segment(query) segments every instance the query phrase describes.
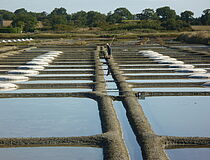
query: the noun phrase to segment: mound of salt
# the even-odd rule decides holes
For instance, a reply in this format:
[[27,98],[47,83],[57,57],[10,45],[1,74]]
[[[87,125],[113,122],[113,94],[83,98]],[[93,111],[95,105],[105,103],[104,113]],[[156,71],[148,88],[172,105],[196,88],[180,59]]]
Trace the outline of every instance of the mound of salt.
[[167,59],[163,60],[155,60],[160,64],[184,64],[184,62],[183,61],[179,61],[172,59]]
[[0,81],[27,81],[30,79],[28,77],[22,76],[8,75],[1,75],[0,77]]
[[18,88],[19,87],[15,84],[11,83],[0,83],[0,90],[3,91],[14,90]]
[[205,79],[209,79],[210,78],[210,74],[194,74],[187,77],[190,78],[194,78],[201,79],[201,78]]
[[210,82],[206,82],[201,86],[210,87]]
[[25,70],[34,70],[39,71],[44,70],[44,67],[43,66],[33,65],[26,65],[22,66],[19,66],[18,69]]
[[159,60],[170,59],[170,57],[168,56],[152,56],[148,58],[155,60]]
[[51,63],[53,60],[46,58],[35,58],[31,60],[34,62],[42,62]]
[[9,74],[19,74],[29,76],[35,75],[39,74],[39,72],[34,70],[13,70],[6,72]]
[[60,51],[50,51],[47,53],[54,54],[62,54],[64,52]]
[[184,68],[175,70],[176,72],[189,73],[205,73],[208,71],[204,69],[195,69],[191,68],[193,69],[188,68],[190,69]]
[[194,65],[184,64],[172,64],[168,66],[171,68],[194,68]]
[[40,61],[30,61],[25,64],[32,65],[36,65],[45,66],[43,67],[48,66],[49,66],[49,63],[48,62]]
[[43,58],[56,59],[54,58],[58,56],[55,55],[41,55],[35,58]]

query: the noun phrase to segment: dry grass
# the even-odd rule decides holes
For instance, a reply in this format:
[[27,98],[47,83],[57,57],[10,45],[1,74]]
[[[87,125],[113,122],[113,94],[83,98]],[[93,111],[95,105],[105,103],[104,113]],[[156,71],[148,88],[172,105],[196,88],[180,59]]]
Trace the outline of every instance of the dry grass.
[[206,44],[210,44],[210,32],[206,31],[202,31],[200,32],[196,32],[181,34],[180,37],[179,35],[177,39],[181,41],[183,41],[191,43],[195,43]]
[[207,26],[202,25],[204,26],[191,26],[194,31],[210,31],[210,25],[205,25]]

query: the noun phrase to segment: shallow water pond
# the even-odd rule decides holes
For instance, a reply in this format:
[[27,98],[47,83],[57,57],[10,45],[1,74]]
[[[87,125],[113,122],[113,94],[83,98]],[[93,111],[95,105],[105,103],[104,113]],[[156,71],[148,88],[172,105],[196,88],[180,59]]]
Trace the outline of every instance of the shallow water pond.
[[9,160],[56,160],[71,160],[69,159],[78,160],[86,160],[87,158],[93,160],[102,160],[103,158],[103,150],[99,148],[81,147],[38,147],[36,148],[1,148],[0,151],[0,159]]
[[153,83],[168,82],[180,83],[183,82],[190,82],[188,83],[193,82],[207,82],[210,80],[208,79],[148,79],[144,80],[126,80],[127,82],[140,83]]
[[19,82],[16,84],[20,83],[18,84],[35,84],[50,83],[51,84],[52,83],[56,83],[54,84],[59,83],[90,83],[94,81],[88,80],[78,80],[74,79],[76,80],[41,80],[31,81]]
[[149,92],[203,92],[208,91],[209,93],[210,89],[209,87],[204,88],[206,87],[194,88],[195,87],[187,88],[182,87],[184,88],[178,88],[172,87],[170,88],[133,88],[134,91],[144,92],[148,91]]
[[0,137],[43,137],[56,136],[60,137],[67,136],[77,136],[94,135],[102,132],[101,129],[100,121],[96,102],[90,99],[76,98],[21,98],[19,99],[0,99],[0,124],[1,128]]
[[209,122],[210,118],[209,116],[210,110],[209,106],[210,98],[209,96],[203,97],[199,96],[195,96],[191,97],[189,96],[175,97],[148,97],[144,100],[139,100],[139,101],[155,132],[161,135],[180,136],[209,136],[210,134]]
[[91,89],[75,88],[73,89],[20,89],[8,91],[0,91],[0,93],[64,93],[79,92],[90,92],[93,90]]
[[166,150],[166,151],[168,155],[171,160],[183,160],[181,159],[188,160],[205,160],[210,159],[210,149],[208,148],[187,148],[185,149],[176,149]]

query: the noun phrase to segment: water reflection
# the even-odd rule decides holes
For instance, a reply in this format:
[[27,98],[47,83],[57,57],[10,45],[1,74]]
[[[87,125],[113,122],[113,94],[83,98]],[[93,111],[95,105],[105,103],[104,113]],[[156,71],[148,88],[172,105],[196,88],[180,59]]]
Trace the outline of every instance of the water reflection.
[[191,148],[189,149],[180,149],[166,150],[167,153],[170,159],[175,160],[182,160],[180,159],[189,160],[205,160],[210,159],[210,149],[208,148]]
[[97,103],[94,101],[89,99],[73,98],[31,98],[25,99],[21,98],[19,99],[0,99],[0,124],[1,128],[0,137],[42,137],[57,136],[61,137],[66,136],[77,136],[94,135],[102,132],[100,122],[99,116],[97,108]]
[[93,160],[102,160],[103,158],[103,153],[102,149],[98,148],[70,147],[40,147],[36,148],[1,148],[0,151],[0,159],[9,160],[55,160],[71,160],[69,159],[78,160],[84,160],[88,159]]
[[140,100],[140,104],[141,104],[145,113],[149,120],[152,125],[153,129],[159,134],[163,135],[180,136],[210,136],[209,120],[210,120],[209,114],[210,110],[209,106],[210,96],[203,97],[197,96],[195,97],[185,96],[182,97],[148,97],[144,100]]
[[133,132],[126,116],[126,112],[121,102],[114,102],[115,109],[117,113],[119,119],[123,130],[123,137],[125,140],[126,145],[127,145],[131,160],[135,160],[140,159],[138,160],[143,160],[141,152],[141,149],[138,143],[137,142],[136,137]]

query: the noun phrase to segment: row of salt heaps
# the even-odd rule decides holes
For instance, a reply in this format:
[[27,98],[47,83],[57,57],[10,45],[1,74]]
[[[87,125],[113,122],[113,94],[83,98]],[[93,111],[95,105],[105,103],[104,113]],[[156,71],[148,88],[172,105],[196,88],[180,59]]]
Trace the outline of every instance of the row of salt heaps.
[[[144,55],[144,56],[157,62],[160,64],[165,64],[169,66],[169,68],[174,68],[175,73],[176,72],[187,73],[192,73],[192,75],[187,76],[190,78],[198,78],[208,79],[210,78],[210,74],[205,72],[207,72],[207,70],[203,69],[196,69],[194,65],[186,64],[185,65],[183,61],[179,61],[175,58],[171,58],[170,56],[165,56],[157,52],[156,52],[149,50],[143,50],[138,52]],[[207,82],[202,85],[204,86],[210,86],[210,82]]]
[[31,38],[27,38],[25,39],[18,39],[8,40],[4,40],[0,41],[0,43],[13,43],[22,42],[33,41],[33,39]]
[[40,73],[38,72],[44,70],[46,66],[47,66],[58,56],[64,52],[58,51],[50,51],[45,54],[39,56],[26,63],[26,65],[20,66],[15,70],[11,70],[7,72],[9,74],[0,76],[0,90],[4,90],[2,91],[9,90],[13,90],[18,88],[18,86],[16,84],[12,83],[8,83],[8,81],[17,82],[24,81],[28,81],[30,76],[36,75]]

